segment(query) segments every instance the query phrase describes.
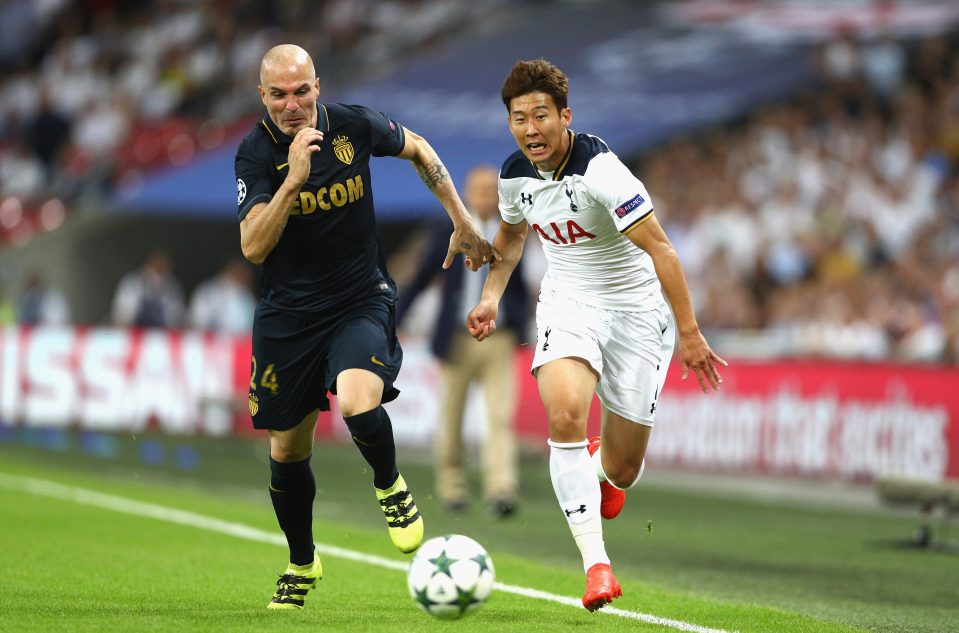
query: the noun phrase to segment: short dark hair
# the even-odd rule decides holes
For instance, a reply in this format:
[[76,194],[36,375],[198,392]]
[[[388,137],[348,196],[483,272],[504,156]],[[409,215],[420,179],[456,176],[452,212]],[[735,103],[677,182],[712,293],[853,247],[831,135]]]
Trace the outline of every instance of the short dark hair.
[[501,94],[504,104],[509,112],[510,101],[514,98],[534,92],[541,92],[550,95],[559,110],[566,108],[568,101],[568,78],[561,70],[543,58],[534,60],[522,60],[515,63],[501,88]]

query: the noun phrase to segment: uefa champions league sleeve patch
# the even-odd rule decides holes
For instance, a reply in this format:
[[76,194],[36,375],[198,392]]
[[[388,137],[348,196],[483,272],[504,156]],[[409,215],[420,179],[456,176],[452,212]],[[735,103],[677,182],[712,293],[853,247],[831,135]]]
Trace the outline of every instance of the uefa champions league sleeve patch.
[[615,212],[618,218],[623,218],[641,206],[646,201],[641,195],[637,194],[633,198],[616,208]]
[[247,187],[244,181],[238,178],[237,181],[237,204],[240,205],[245,200],[247,193]]

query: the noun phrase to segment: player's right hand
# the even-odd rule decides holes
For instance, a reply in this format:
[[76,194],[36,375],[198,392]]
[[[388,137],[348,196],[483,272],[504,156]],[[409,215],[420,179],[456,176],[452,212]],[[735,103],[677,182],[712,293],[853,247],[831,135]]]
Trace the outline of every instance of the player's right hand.
[[477,341],[482,341],[495,333],[496,329],[495,320],[498,314],[498,304],[481,300],[473,310],[467,315],[466,325],[469,332]]
[[304,184],[309,177],[311,166],[311,158],[314,153],[321,151],[321,143],[324,137],[323,133],[311,127],[306,127],[297,132],[290,146],[288,154],[288,173],[287,178],[300,185]]
[[469,221],[455,227],[451,237],[447,256],[443,264],[443,269],[448,269],[457,253],[463,253],[466,257],[466,265],[472,271],[476,271],[487,263],[491,264],[495,261],[502,261],[501,255],[493,249],[490,243],[486,240],[473,222]]

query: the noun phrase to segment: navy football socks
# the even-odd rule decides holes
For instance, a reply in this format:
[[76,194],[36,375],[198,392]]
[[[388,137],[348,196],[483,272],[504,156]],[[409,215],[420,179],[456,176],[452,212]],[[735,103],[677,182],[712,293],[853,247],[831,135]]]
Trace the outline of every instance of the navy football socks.
[[396,480],[399,474],[396,463],[396,453],[391,421],[383,406],[378,406],[372,410],[352,416],[344,417],[347,426],[356,445],[374,472],[374,487],[383,490],[389,489]]
[[312,507],[316,491],[315,481],[310,465],[310,458],[296,462],[281,463],[274,460],[271,455],[270,460],[271,473],[270,494],[279,524],[287,539],[290,551],[290,562],[296,565],[304,565],[312,563],[314,556],[314,546],[312,538]]

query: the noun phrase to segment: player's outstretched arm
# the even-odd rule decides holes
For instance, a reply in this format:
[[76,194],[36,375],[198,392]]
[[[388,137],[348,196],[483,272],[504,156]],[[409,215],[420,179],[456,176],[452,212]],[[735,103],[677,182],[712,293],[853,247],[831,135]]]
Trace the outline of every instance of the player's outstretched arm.
[[675,250],[655,216],[651,214],[646,220],[631,230],[627,235],[631,241],[650,255],[664,292],[672,307],[678,328],[680,357],[683,370],[682,379],[686,379],[692,369],[702,390],[718,389],[722,381],[717,365],[728,366],[727,362],[713,352],[701,332],[696,320],[686,278]]
[[405,128],[405,146],[399,157],[410,160],[421,179],[441,203],[451,219],[454,227],[447,256],[443,264],[444,269],[449,268],[456,253],[462,253],[466,255],[471,270],[475,271],[487,263],[501,259],[475,225],[460,197],[445,167],[431,145],[421,136]]
[[323,133],[312,128],[304,128],[297,133],[290,146],[288,157],[289,164],[287,177],[269,202],[257,204],[251,209],[240,223],[241,249],[244,257],[254,264],[261,264],[277,244],[286,225],[293,203],[310,174],[311,160],[313,154],[321,149],[319,144],[323,139]]
[[507,284],[523,253],[523,249],[528,230],[528,224],[525,220],[517,224],[510,224],[501,220],[499,229],[494,240],[494,249],[501,254],[501,260],[492,263],[482,293],[480,301],[467,317],[466,326],[472,336],[480,341],[495,333],[496,327],[495,320],[498,313],[498,304],[505,290]]

